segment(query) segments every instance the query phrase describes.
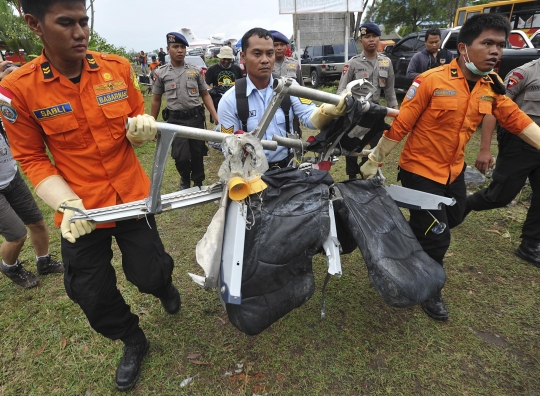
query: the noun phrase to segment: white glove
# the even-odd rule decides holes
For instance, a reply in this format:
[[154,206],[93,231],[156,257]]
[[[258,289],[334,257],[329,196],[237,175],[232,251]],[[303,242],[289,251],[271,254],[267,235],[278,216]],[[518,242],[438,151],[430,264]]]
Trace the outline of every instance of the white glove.
[[[86,220],[78,220],[74,222],[70,222],[70,219],[74,216],[75,212],[74,210],[60,207],[59,210],[64,213],[61,225],[61,233],[63,237],[71,243],[75,243],[76,239],[84,235],[91,233],[96,227],[96,223]],[[86,210],[81,199],[65,201],[62,205],[69,207],[76,208],[82,210]]]
[[46,203],[55,210],[64,214],[61,224],[61,232],[63,237],[70,242],[74,243],[76,239],[82,235],[88,234],[96,228],[95,223],[87,220],[80,220],[70,224],[70,219],[74,216],[74,211],[69,209],[64,209],[60,206],[64,205],[84,210],[86,210],[81,200],[69,186],[65,180],[60,175],[54,175],[45,179],[38,184],[35,189],[37,195]]
[[533,123],[526,127],[518,136],[521,138],[527,143],[536,148],[540,150],[540,128],[537,124],[533,122]]
[[342,95],[340,102],[336,105],[329,104],[325,103],[320,106],[314,110],[310,117],[310,121],[317,129],[321,129],[332,120],[335,116],[341,116],[345,114],[347,109],[346,106],[345,97],[351,93]]
[[368,159],[366,163],[360,167],[360,171],[364,179],[371,179],[376,175],[378,167],[382,164],[387,155],[394,149],[398,142],[391,140],[387,138],[383,135],[379,141],[373,152],[368,155]]
[[145,114],[132,118],[129,122],[128,131],[126,135],[127,139],[135,146],[140,146],[144,143],[153,140],[157,133],[157,125],[155,120],[152,116]]

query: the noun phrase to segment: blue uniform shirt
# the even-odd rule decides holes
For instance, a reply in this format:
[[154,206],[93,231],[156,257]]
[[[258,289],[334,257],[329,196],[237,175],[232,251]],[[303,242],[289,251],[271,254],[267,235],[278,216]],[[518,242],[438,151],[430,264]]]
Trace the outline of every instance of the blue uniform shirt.
[[[266,109],[270,104],[273,94],[272,86],[273,82],[273,78],[271,75],[269,84],[265,89],[261,90],[257,89],[248,76],[247,81],[246,94],[248,98],[249,116],[247,123],[248,132],[254,131]],[[220,101],[218,109],[218,115],[222,132],[232,133],[237,130],[241,130],[242,126],[237,111],[235,87],[233,87],[224,94]],[[310,117],[313,111],[317,108],[312,101],[291,96],[291,107],[289,117],[290,127],[290,131],[293,131],[292,121],[294,115],[298,116],[304,125],[311,129],[316,129],[310,121]],[[280,136],[286,137],[285,116],[282,109],[278,108],[265,133],[263,140],[272,140],[272,136],[276,134]],[[282,160],[287,157],[288,149],[279,145],[277,151],[271,151],[265,150],[265,154],[268,162],[277,162]]]

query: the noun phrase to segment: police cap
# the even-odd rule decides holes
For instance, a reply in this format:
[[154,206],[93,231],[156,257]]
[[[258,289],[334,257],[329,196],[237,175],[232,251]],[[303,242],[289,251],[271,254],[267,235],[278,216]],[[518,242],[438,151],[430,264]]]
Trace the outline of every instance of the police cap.
[[167,39],[167,44],[171,44],[176,43],[184,44],[185,46],[189,46],[189,44],[185,37],[181,34],[177,32],[171,32],[166,35]]
[[361,36],[372,33],[378,36],[381,36],[381,31],[379,27],[376,24],[372,23],[365,23],[360,26],[360,32]]
[[273,36],[274,42],[282,42],[286,44],[289,44],[289,41],[285,35],[278,31],[274,30],[270,30],[269,33]]

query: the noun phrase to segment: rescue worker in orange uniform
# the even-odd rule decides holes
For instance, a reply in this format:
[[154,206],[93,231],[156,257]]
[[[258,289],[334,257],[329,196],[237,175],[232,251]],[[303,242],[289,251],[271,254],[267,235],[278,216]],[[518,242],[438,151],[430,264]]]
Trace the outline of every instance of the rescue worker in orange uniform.
[[[180,294],[172,282],[173,260],[165,251],[153,216],[98,225],[88,220],[69,221],[76,211],[98,208],[139,200],[148,196],[150,183],[132,148],[153,139],[157,131],[155,120],[144,113],[144,103],[135,75],[126,59],[118,56],[87,51],[89,34],[88,19],[84,0],[63,1],[59,0],[20,0],[27,25],[41,39],[44,48],[42,54],[1,81],[0,92],[2,114],[13,155],[34,186],[38,196],[56,211],[55,223],[62,231],[61,250],[65,267],[64,282],[67,295],[82,308],[94,330],[113,340],[120,339],[124,342],[124,352],[116,373],[116,387],[121,390],[130,389],[139,378],[142,360],[150,345],[139,325],[139,317],[132,312],[117,288],[115,271],[111,263],[113,255],[111,245],[113,236],[122,253],[122,266],[127,279],[141,291],[159,298],[167,313],[176,313],[180,308]],[[130,123],[126,133],[127,117],[136,117]],[[47,154],[47,148],[54,159],[53,164]]]
[[[426,71],[415,79],[402,104],[400,113],[360,170],[365,178],[373,177],[389,152],[409,133],[399,161],[402,186],[455,199],[456,203],[441,210],[430,211],[437,221],[426,210],[410,210],[410,225],[418,240],[428,255],[442,265],[444,256],[450,244],[450,229],[460,224],[463,219],[466,201],[464,150],[466,144],[486,114],[493,114],[506,129],[540,150],[540,128],[507,97],[502,82],[492,70],[502,54],[510,29],[507,19],[499,15],[480,14],[471,18],[462,26],[458,38],[459,56],[449,64]],[[429,316],[437,320],[448,320],[448,313],[440,292],[423,303],[422,307]]]

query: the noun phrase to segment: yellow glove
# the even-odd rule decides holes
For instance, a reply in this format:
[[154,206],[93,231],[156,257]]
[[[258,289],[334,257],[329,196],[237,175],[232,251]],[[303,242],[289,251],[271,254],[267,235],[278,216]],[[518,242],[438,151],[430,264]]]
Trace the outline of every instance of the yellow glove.
[[144,143],[153,140],[157,133],[157,125],[155,120],[152,116],[145,114],[139,115],[130,120],[126,137],[132,144],[136,146],[140,146]]
[[86,210],[81,200],[69,186],[65,180],[60,175],[54,175],[45,179],[36,186],[35,190],[37,195],[46,203],[56,211],[64,213],[63,219],[61,225],[61,232],[63,237],[70,242],[74,243],[76,238],[82,235],[88,234],[97,227],[95,223],[87,220],[79,220],[71,224],[69,221],[74,214],[74,210],[64,209],[61,206],[62,204],[83,210]]
[[360,171],[364,179],[371,179],[376,175],[378,167],[382,164],[387,155],[394,149],[398,142],[391,140],[387,138],[383,135],[379,141],[373,152],[368,155],[368,159],[366,163],[360,167]]
[[340,102],[336,105],[329,104],[325,103],[313,111],[310,118],[310,121],[317,129],[321,129],[327,124],[335,117],[344,115],[346,112],[346,106],[345,97],[351,93],[342,96]]
[[[84,235],[91,233],[96,227],[96,223],[86,220],[78,220],[74,222],[70,222],[71,217],[75,216],[75,212],[73,209],[63,208],[58,209],[64,213],[61,225],[61,233],[63,237],[71,243],[75,243],[76,239]],[[81,199],[67,200],[62,204],[68,207],[79,209],[83,211],[86,210]]]
[[536,148],[540,150],[540,128],[537,124],[533,122],[533,123],[526,127],[518,136],[524,140],[527,143]]

